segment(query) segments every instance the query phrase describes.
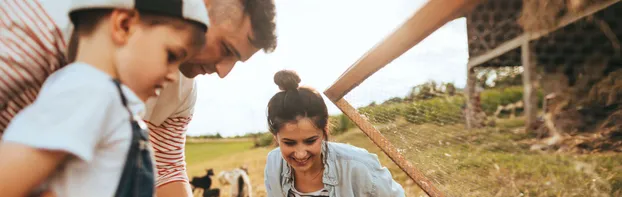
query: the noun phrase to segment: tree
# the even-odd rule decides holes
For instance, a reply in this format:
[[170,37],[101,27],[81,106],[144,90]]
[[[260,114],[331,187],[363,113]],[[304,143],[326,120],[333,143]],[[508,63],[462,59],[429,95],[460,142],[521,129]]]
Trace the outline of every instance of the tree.
[[450,96],[454,96],[456,92],[456,89],[453,83],[447,83],[445,86],[445,93],[449,95]]
[[408,95],[406,99],[411,101],[418,100],[424,100],[433,98],[437,96],[438,96],[438,90],[441,89],[437,87],[437,83],[434,81],[428,81],[428,82],[413,87]]
[[522,79],[522,75],[523,71],[522,67],[503,67],[505,68],[500,68],[495,70],[495,77],[493,80],[494,87],[503,87],[518,86],[523,85]]
[[522,78],[523,68],[519,66],[517,67],[503,67],[491,69],[479,69],[476,74],[477,80],[478,85],[485,89],[488,88],[499,87],[503,87],[518,86],[522,85]]

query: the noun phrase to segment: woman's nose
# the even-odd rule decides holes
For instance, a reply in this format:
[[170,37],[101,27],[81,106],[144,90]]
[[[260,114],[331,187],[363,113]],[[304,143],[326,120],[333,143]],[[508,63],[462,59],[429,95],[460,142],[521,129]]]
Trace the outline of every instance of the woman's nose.
[[300,148],[296,150],[294,154],[294,157],[297,159],[305,159],[307,156],[307,151],[301,148]]

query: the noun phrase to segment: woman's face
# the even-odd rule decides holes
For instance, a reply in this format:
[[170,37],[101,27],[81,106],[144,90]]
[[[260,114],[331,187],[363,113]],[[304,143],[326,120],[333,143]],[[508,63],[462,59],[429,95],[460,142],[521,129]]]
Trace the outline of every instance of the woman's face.
[[280,148],[282,156],[293,169],[298,172],[303,172],[312,169],[321,168],[322,164],[321,159],[321,152],[322,140],[324,140],[323,131],[315,126],[312,120],[308,118],[301,118],[297,121],[284,124],[282,128],[278,131],[277,138]]

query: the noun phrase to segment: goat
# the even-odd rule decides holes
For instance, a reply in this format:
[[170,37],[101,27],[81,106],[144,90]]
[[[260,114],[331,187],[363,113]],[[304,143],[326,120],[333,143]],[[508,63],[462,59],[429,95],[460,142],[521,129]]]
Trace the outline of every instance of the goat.
[[[240,167],[229,171],[223,171],[219,173],[218,178],[219,182],[223,185],[230,185],[230,196],[235,197],[252,197],[252,188],[248,174],[248,169],[244,167]],[[245,190],[246,187],[246,192]]]
[[215,176],[214,175],[213,169],[209,168],[211,169],[206,169],[207,173],[205,176],[201,177],[193,177],[192,181],[190,181],[190,183],[193,187],[192,188],[193,193],[197,187],[203,189],[203,197],[218,197],[220,193],[220,189],[210,189],[210,188],[212,184],[211,176]]

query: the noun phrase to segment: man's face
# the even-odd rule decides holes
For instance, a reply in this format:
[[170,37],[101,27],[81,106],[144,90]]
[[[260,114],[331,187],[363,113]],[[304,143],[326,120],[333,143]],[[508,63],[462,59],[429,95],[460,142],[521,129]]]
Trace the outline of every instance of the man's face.
[[203,49],[189,60],[180,66],[180,71],[187,77],[192,78],[201,74],[208,74],[217,73],[221,79],[226,77],[238,61],[244,62],[259,50],[250,43],[253,37],[250,17],[244,13],[240,0],[206,0],[205,2],[209,12],[211,25],[206,35],[207,42]]

